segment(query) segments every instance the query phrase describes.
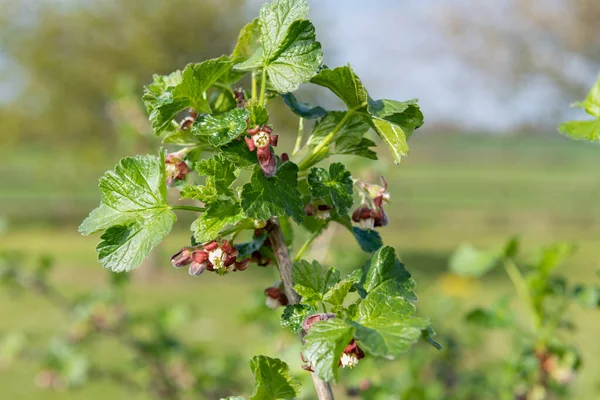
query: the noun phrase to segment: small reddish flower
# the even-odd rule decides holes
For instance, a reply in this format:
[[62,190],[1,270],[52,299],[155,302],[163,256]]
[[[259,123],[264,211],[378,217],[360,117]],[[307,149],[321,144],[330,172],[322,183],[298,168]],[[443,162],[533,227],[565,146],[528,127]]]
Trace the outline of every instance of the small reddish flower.
[[387,190],[388,184],[384,177],[380,177],[381,186],[358,181],[355,185],[362,189],[363,204],[352,213],[352,220],[360,224],[361,228],[366,229],[372,229],[375,227],[379,227],[386,226],[389,221],[387,216],[382,206],[388,202],[389,202],[390,196]]
[[359,360],[365,357],[365,355],[358,345],[357,341],[354,338],[346,347],[343,352],[339,362],[339,366],[353,368],[358,364]]
[[170,260],[173,266],[177,268],[189,265],[193,261],[192,254],[194,249],[190,247],[183,247],[179,252],[172,256]]
[[235,265],[235,271],[243,271],[247,269],[249,267],[251,260],[250,258],[245,258],[240,261],[236,261],[234,265]]
[[245,139],[247,146],[250,151],[257,150],[257,159],[266,177],[269,177],[275,175],[277,168],[277,162],[276,158],[272,152],[270,146],[277,147],[278,135],[272,135],[272,129],[265,125],[262,126],[257,126],[251,129],[247,130],[247,132],[251,137]]
[[166,174],[167,186],[171,186],[175,180],[184,180],[186,176],[191,170],[184,160],[182,160],[182,153],[172,153],[165,156]]
[[331,218],[331,210],[335,208],[335,207],[323,204],[316,206],[310,203],[305,206],[305,211],[307,216],[313,216],[319,219],[326,220]]
[[251,261],[255,263],[259,266],[264,267],[268,266],[272,261],[271,259],[267,257],[263,257],[262,254],[258,251],[256,251],[252,253],[251,257]]
[[281,287],[276,286],[265,289],[266,300],[266,304],[269,308],[274,309],[284,306],[288,305],[289,301],[286,295],[283,291]]

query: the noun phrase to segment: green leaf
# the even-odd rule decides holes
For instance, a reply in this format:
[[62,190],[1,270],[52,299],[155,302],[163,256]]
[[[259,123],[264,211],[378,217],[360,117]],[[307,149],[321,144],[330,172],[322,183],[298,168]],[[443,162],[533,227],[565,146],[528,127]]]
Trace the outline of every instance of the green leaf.
[[317,72],[321,64],[323,56],[320,43],[315,40],[315,29],[311,22],[304,19],[308,12],[308,6],[305,0],[275,0],[270,4],[266,4],[262,7],[259,19],[261,31],[262,47],[258,50],[245,62],[234,65],[237,70],[253,70],[261,66],[265,69],[272,87],[279,93],[286,93],[296,90],[301,83],[308,82]]
[[188,64],[182,73],[177,72],[166,77],[155,78],[155,82],[147,87],[143,98],[147,107],[152,127],[157,135],[170,126],[173,119],[183,110],[190,107],[199,113],[211,113],[211,108],[204,94],[221,76],[231,69],[231,62],[224,56],[218,59],[212,59],[196,64]]
[[390,289],[390,285],[382,285],[371,291],[358,307],[358,320],[353,324],[356,329],[355,335],[362,349],[369,354],[390,359],[395,359],[408,349],[421,338],[423,331],[429,328],[429,321],[425,319],[414,316],[415,307],[407,298],[397,297],[395,290]]
[[166,199],[166,183],[164,153],[160,157],[152,156],[142,156],[122,159],[113,171],[107,172],[100,180],[99,186],[102,196],[101,204],[84,220],[78,230],[85,236],[106,229],[97,248],[99,259],[103,266],[116,272],[129,271],[138,266],[149,253],[169,232],[176,219]]
[[379,287],[384,285],[391,291],[395,292],[397,296],[401,296],[415,302],[416,298],[412,291],[414,284],[410,274],[396,256],[395,250],[389,246],[385,246],[374,253],[368,266],[365,272],[361,283],[363,288],[369,293]]
[[265,176],[259,165],[255,166],[250,182],[244,185],[242,191],[242,207],[247,216],[254,219],[262,220],[266,220],[273,216],[281,217],[284,216],[290,216],[298,223],[302,222],[304,215],[304,207],[301,194],[298,190],[298,167],[289,161],[279,165],[276,175],[269,178]]
[[202,215],[195,220],[191,227],[194,237],[197,243],[204,243],[216,239],[220,231],[228,225],[234,225],[245,218],[239,203],[226,200],[222,200],[211,204]]
[[[350,146],[354,146],[361,143],[364,135],[370,128],[369,124],[362,115],[353,114],[338,132],[334,139],[336,147],[336,153],[341,153]],[[307,142],[308,147],[312,149],[320,144],[342,120],[346,116],[347,112],[329,112],[327,115],[316,123],[310,136]]]
[[577,285],[574,289],[572,293],[572,297],[583,307],[588,308],[600,308],[600,286],[595,286]]
[[319,106],[312,105],[307,103],[299,102],[293,93],[286,93],[281,95],[281,96],[288,107],[297,115],[303,118],[308,119],[314,119],[323,117],[327,114],[327,110]]
[[296,304],[292,305],[287,305],[281,317],[280,325],[284,328],[288,328],[294,333],[300,333],[302,330],[302,324],[304,320],[308,317],[317,313],[317,309],[312,306],[304,304]]
[[[352,113],[356,112],[364,117],[379,136],[389,147],[396,162],[399,163],[402,157],[408,153],[407,141],[415,130],[423,124],[423,116],[415,100],[404,102],[399,102],[391,100],[374,100],[370,98],[367,91],[350,66],[345,66],[329,70],[325,69],[312,79],[311,82],[329,89],[341,99]],[[368,151],[369,143],[364,141],[361,154],[371,159],[373,155]],[[353,146],[358,145],[353,142]]]
[[239,175],[239,171],[234,163],[231,163],[223,154],[218,154],[208,159],[200,160],[196,165],[196,170],[200,176],[206,176],[205,185],[188,185],[184,186],[180,193],[182,198],[188,198],[200,201],[204,203],[212,203],[221,200],[234,199],[234,195],[230,188]]
[[279,359],[262,356],[254,356],[250,362],[250,367],[255,377],[255,388],[253,393],[250,397],[250,400],[263,400],[292,399],[296,398],[300,395],[301,385],[299,381],[292,377],[287,364]]
[[386,143],[392,152],[396,163],[400,163],[401,157],[407,155],[409,149],[407,142],[413,132],[423,124],[423,115],[420,110],[416,100],[404,102],[399,102],[391,100],[382,100],[374,101],[370,98],[367,110],[370,117],[372,126],[376,132]]
[[595,120],[579,121],[571,121],[563,123],[559,126],[560,133],[564,134],[574,139],[579,140],[586,140],[592,142],[600,141],[600,119]]
[[344,102],[348,109],[359,109],[367,105],[368,95],[367,91],[358,77],[350,66],[344,66],[333,69],[324,69],[311,79],[311,83],[328,88],[339,98]]
[[170,74],[162,76],[160,75],[153,75],[153,83],[145,86],[142,98],[148,113],[164,102],[171,98],[171,93],[172,89],[181,83],[182,78],[181,71],[178,70]]
[[257,156],[249,150],[245,142],[240,140],[241,141],[234,141],[230,143],[219,148],[219,149],[225,156],[230,162],[239,168],[249,169],[253,169],[257,164]]
[[231,142],[246,131],[246,121],[249,117],[249,112],[244,108],[236,108],[226,113],[215,116],[209,115],[195,123],[192,128],[192,133],[201,136],[207,136],[210,144],[216,147],[219,147]]
[[600,74],[598,80],[592,88],[583,102],[576,103],[575,105],[584,109],[590,115],[600,119]]
[[268,123],[269,119],[269,115],[267,109],[259,104],[258,101],[253,99],[253,100],[248,101],[246,106],[250,113],[249,119],[250,121],[250,126],[264,125]]
[[359,245],[363,251],[370,253],[375,252],[383,246],[383,241],[380,235],[377,231],[371,229],[367,230],[356,227],[352,227],[352,231]]
[[188,64],[182,74],[182,80],[180,84],[173,89],[173,99],[187,99],[190,105],[198,114],[211,113],[211,109],[205,96],[205,93],[220,77],[231,69],[232,65],[228,57],[224,56],[219,58],[207,60],[196,64]]
[[318,199],[325,199],[326,201],[330,198],[329,205],[334,205],[337,209],[339,214],[343,215],[347,214],[353,204],[353,183],[351,173],[346,170],[344,165],[340,163],[334,163],[329,166],[329,171],[322,168],[313,168],[310,172],[308,178],[309,189],[313,198]]
[[323,298],[324,301],[334,306],[342,306],[348,293],[354,284],[354,280],[346,279],[341,281],[330,287],[328,291],[324,293]]
[[337,380],[339,366],[338,365],[342,352],[354,337],[355,327],[338,318],[327,320],[314,323],[305,337],[305,343],[303,347],[303,355],[309,360],[314,371],[322,379],[328,381],[333,380]]
[[378,159],[376,152],[369,148],[377,145],[374,142],[366,138],[362,138],[359,142],[355,142],[345,137],[340,137],[336,142],[335,154],[344,155],[351,155],[358,156],[374,160]]
[[292,272],[292,278],[295,284],[294,288],[303,298],[303,303],[316,306],[323,301],[324,296],[334,285],[340,281],[340,272],[333,267],[328,269],[325,274],[324,269],[317,261],[310,262],[302,260],[295,263]]
[[559,129],[560,132],[576,140],[585,140],[593,142],[600,141],[600,75],[597,82],[590,91],[586,99],[582,102],[575,103],[574,106],[583,108],[587,113],[596,118],[592,120],[578,121],[571,121],[560,124]]
[[263,232],[262,234],[253,237],[249,242],[238,244],[235,245],[238,250],[238,259],[245,258],[251,256],[254,252],[259,250],[263,245],[267,237],[267,234]]
[[485,251],[477,249],[470,244],[463,244],[458,247],[449,260],[449,267],[452,272],[458,275],[468,277],[479,277],[484,275],[499,265],[503,255],[503,251],[494,249],[492,250]]
[[237,64],[243,62],[250,58],[260,47],[260,38],[261,34],[259,18],[256,18],[249,23],[240,31],[237,42],[232,54],[232,63]]
[[489,308],[476,308],[468,313],[465,318],[467,322],[486,328],[504,328],[512,326],[514,322],[514,316],[509,306],[509,298],[504,298]]

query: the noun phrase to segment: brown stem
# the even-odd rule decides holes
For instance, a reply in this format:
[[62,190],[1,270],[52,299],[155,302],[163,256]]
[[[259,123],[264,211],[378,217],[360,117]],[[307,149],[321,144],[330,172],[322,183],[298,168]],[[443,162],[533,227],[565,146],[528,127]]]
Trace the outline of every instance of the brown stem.
[[[273,217],[269,221],[267,229],[272,248],[275,254],[279,268],[281,279],[290,304],[298,304],[300,301],[300,296],[293,290],[292,271],[292,262],[290,258],[287,246],[279,223],[277,218]],[[312,377],[318,400],[335,400],[329,383],[320,379],[315,373],[312,373]]]

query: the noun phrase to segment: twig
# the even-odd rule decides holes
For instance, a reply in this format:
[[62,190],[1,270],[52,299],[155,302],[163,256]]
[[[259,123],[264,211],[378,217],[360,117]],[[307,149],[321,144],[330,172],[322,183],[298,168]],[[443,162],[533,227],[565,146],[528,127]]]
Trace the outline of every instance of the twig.
[[[279,268],[281,279],[284,285],[284,288],[290,304],[298,304],[300,301],[300,296],[293,290],[292,271],[293,267],[281,228],[277,218],[273,217],[269,221],[267,228],[268,233],[272,248],[275,254]],[[335,400],[329,383],[320,379],[315,373],[311,373],[318,400]]]

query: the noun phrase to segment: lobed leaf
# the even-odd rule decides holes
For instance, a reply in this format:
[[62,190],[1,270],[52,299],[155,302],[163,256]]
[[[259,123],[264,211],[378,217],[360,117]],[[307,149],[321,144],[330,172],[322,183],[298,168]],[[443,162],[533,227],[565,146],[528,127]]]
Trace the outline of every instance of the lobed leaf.
[[269,178],[264,175],[260,166],[255,165],[251,181],[243,186],[241,197],[242,197],[241,204],[244,211],[248,217],[260,220],[266,220],[274,216],[281,217],[286,216],[290,216],[298,223],[302,222],[304,215],[304,208],[301,194],[298,190],[298,167],[289,161],[279,165],[276,175]]
[[164,158],[164,152],[160,157],[152,156],[140,156],[122,159],[113,171],[107,172],[100,180],[99,186],[102,197],[100,206],[91,212],[79,227],[80,232],[85,236],[105,229],[97,248],[99,259],[103,266],[117,272],[129,271],[138,266],[149,253],[169,232],[176,219],[166,199],[166,180]]
[[255,356],[250,361],[250,367],[255,377],[255,388],[253,393],[250,397],[250,400],[263,400],[292,399],[296,398],[300,395],[301,385],[299,381],[292,377],[288,365],[284,362],[278,359],[264,356]]
[[243,220],[245,216],[239,203],[226,200],[222,200],[211,204],[202,215],[197,218],[193,223],[191,227],[196,243],[208,242],[217,238],[220,231],[228,225],[234,225]]
[[316,199],[323,199],[331,205],[336,207],[340,215],[344,215],[348,213],[353,204],[353,185],[352,176],[342,163],[332,163],[329,167],[328,171],[322,168],[312,168],[308,176],[309,189],[312,197]]
[[311,22],[304,19],[308,13],[308,6],[306,0],[275,0],[271,3],[264,5],[261,10],[259,20],[261,31],[262,46],[246,61],[235,65],[235,69],[244,71],[256,69],[262,67],[268,76],[271,85],[278,93],[286,93],[296,90],[301,83],[308,82],[317,72],[321,64],[323,56],[320,43],[315,40],[315,29]]
[[209,115],[201,119],[194,124],[191,131],[195,135],[204,136],[208,137],[208,142],[215,147],[220,147],[229,143],[238,137],[246,131],[246,122],[250,115],[248,110],[244,108],[236,108],[223,114],[215,116]]
[[[357,113],[364,118],[380,137],[389,147],[396,162],[399,163],[402,157],[408,153],[408,146],[407,141],[415,130],[423,124],[423,116],[415,100],[404,102],[399,102],[391,100],[373,100],[354,71],[348,65],[331,70],[324,69],[310,81],[313,83],[328,88],[344,102],[351,113]],[[369,151],[370,143],[364,141],[360,147],[361,153],[369,158],[373,158],[373,154]],[[351,143],[350,147],[356,146],[360,143]]]

